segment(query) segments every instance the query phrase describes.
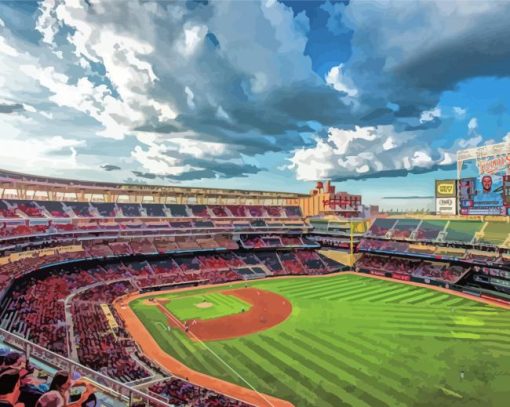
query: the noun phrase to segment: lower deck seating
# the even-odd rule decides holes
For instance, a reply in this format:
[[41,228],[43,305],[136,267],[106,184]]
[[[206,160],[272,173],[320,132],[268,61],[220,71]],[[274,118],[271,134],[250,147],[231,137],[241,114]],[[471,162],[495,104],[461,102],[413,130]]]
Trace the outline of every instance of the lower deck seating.
[[149,386],[149,391],[159,396],[170,404],[181,405],[188,404],[189,400],[193,400],[193,406],[216,407],[250,407],[250,405],[242,402],[214,392],[210,390],[197,386],[177,377],[172,378]]
[[[115,327],[109,323],[104,311],[105,305],[114,314],[114,308],[109,306],[116,297],[144,288],[188,282],[223,283],[244,279],[236,270],[250,267],[258,277],[266,276],[264,266],[273,274],[282,275],[327,273],[333,270],[318,253],[308,250],[291,250],[280,252],[259,252],[255,253],[227,252],[168,257],[160,260],[124,260],[96,266],[70,266],[50,271],[40,270],[16,280],[0,304],[2,327],[19,334],[38,344],[62,355],[69,356],[69,349],[75,349],[81,363],[124,382],[140,379],[149,375],[146,367],[130,356],[138,351],[122,326],[122,322],[116,318]],[[89,245],[86,251],[102,254],[108,246],[101,243],[99,249]],[[70,332],[67,326],[70,317],[73,322],[74,340],[70,340]],[[66,300],[70,307],[66,308]]]
[[453,266],[449,264],[436,262],[404,258],[392,256],[384,256],[368,254],[364,254],[356,263],[356,268],[360,270],[364,270],[402,274],[453,283],[457,282],[461,278],[469,271],[469,268],[458,266]]

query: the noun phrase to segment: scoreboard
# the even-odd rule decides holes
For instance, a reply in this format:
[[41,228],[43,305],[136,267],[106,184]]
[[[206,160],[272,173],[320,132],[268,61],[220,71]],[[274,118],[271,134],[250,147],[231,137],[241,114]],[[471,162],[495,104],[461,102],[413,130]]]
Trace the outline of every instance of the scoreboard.
[[464,178],[459,181],[458,187],[460,206],[460,213],[464,215],[508,215],[510,207],[510,176],[505,176],[494,174],[485,174],[478,177]]

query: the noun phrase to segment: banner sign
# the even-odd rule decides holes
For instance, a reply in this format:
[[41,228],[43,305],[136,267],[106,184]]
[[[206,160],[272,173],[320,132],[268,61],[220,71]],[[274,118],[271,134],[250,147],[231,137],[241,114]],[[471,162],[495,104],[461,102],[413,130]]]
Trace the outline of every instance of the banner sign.
[[386,273],[385,272],[375,271],[371,270],[373,271],[370,271],[370,274],[378,276],[386,276]]
[[409,281],[411,280],[411,276],[407,274],[395,273],[393,273],[392,276],[392,278],[399,280],[405,281]]
[[455,215],[457,212],[457,199],[455,198],[436,198],[436,214],[445,215]]
[[510,154],[505,156],[499,156],[491,159],[483,160],[478,160],[477,163],[480,175],[488,175],[495,174],[500,172],[505,171],[510,167]]
[[447,180],[436,180],[435,185],[436,209],[436,214],[449,215],[453,215],[457,214],[457,181],[453,179]]
[[109,304],[102,303],[104,304],[100,304],[100,306],[104,314],[108,324],[112,330],[117,330],[119,326],[118,325],[108,305]]
[[70,246],[65,246],[53,248],[48,248],[30,251],[13,253],[8,256],[5,256],[4,259],[7,258],[11,263],[22,260],[30,258],[38,257],[51,256],[59,253],[61,254],[66,253],[83,251],[83,247],[80,245],[68,245]]

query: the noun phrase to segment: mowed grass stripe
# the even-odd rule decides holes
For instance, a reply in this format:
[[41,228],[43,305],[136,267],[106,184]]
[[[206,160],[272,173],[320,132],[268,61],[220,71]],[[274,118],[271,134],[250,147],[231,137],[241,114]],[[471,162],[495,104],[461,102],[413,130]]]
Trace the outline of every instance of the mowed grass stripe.
[[244,364],[247,370],[254,373],[259,377],[268,378],[269,376],[272,380],[264,380],[264,387],[258,388],[256,386],[256,390],[271,393],[283,390],[284,394],[293,395],[297,392],[301,393],[308,398],[312,397],[316,398],[317,396],[310,392],[307,387],[294,383],[292,386],[281,379],[287,377],[286,372],[282,370],[271,360],[264,359],[259,353],[252,351],[251,346],[234,346],[226,345],[224,349],[228,353]]
[[220,294],[218,296],[218,301],[222,301],[224,305],[225,305],[233,310],[238,310],[238,306],[240,303],[245,304],[248,308],[249,304],[237,298],[237,297]]
[[432,305],[444,303],[455,298],[456,300],[456,297],[447,294],[443,294],[443,297],[439,297],[435,299],[432,299],[426,302],[427,304]]
[[420,295],[415,296],[415,298],[411,298],[403,301],[404,304],[417,305],[423,305],[427,303],[425,302],[431,299],[436,299],[438,293],[435,291],[427,289],[423,289],[424,293]]
[[292,297],[313,298],[313,294],[319,294],[325,292],[345,292],[359,289],[362,285],[359,284],[359,282],[355,282],[344,284],[337,284],[332,282],[326,285],[316,286],[312,288],[304,288],[299,291],[297,291],[290,293],[286,292],[282,294]]
[[337,285],[341,285],[354,282],[359,283],[360,282],[357,276],[345,275],[333,277],[315,278],[306,278],[308,279],[299,278],[280,283],[281,282],[276,283],[275,286],[281,293],[290,293],[294,291],[299,291],[299,289],[314,287],[319,287],[323,285],[329,285],[333,284]]
[[355,286],[351,287],[330,287],[326,289],[316,290],[311,291],[308,293],[301,296],[302,299],[311,300],[320,300],[329,298],[333,296],[338,296],[338,295],[342,296],[346,295],[350,293],[357,292],[361,289],[361,286]]
[[[351,344],[351,346],[359,346],[360,349],[364,349],[366,350],[362,353],[364,356],[369,353],[374,353],[381,357],[385,357],[391,360],[391,364],[387,367],[393,370],[397,376],[402,378],[418,376],[423,372],[413,364],[409,362],[409,358],[402,353],[406,351],[406,346],[399,345],[385,343],[380,336],[375,335],[368,337],[361,335],[354,336],[353,334],[348,334],[345,342]],[[341,339],[343,342],[345,338],[332,333],[331,338],[337,341]]]
[[389,287],[378,294],[373,295],[369,300],[370,303],[378,302],[383,299],[390,297],[398,293],[401,293],[404,288],[404,287],[397,285],[393,287]]
[[362,285],[362,281],[354,279],[344,280],[346,279],[331,279],[323,281],[309,281],[308,283],[298,287],[293,286],[292,288],[288,289],[282,289],[281,292],[285,294],[291,295],[295,293],[300,293],[320,289],[327,287],[351,287],[358,286]]
[[[358,371],[356,377],[361,380],[366,391],[376,395],[390,405],[397,405],[403,400],[411,401],[404,392],[399,392],[398,388],[401,384],[397,382],[389,383],[393,380],[387,375],[383,375],[378,381],[374,381],[372,376],[375,371],[381,371],[382,366],[376,365],[356,357],[358,351],[355,349],[348,349],[340,344],[334,344],[328,343],[315,335],[305,336],[301,335],[293,337],[287,334],[281,335],[288,341],[294,342],[303,349],[312,349],[313,354],[316,354],[322,362],[336,366],[345,363]],[[336,356],[341,355],[341,359]]]
[[328,299],[333,300],[349,301],[350,303],[355,302],[364,303],[362,302],[368,303],[372,297],[376,295],[380,295],[382,291],[380,287],[374,287],[371,289],[365,289],[350,293],[342,297],[338,296],[333,296]]
[[346,295],[346,294],[358,291],[361,288],[357,287],[345,287],[341,288],[337,287],[330,287],[326,289],[314,290],[306,294],[301,295],[300,299],[307,300],[321,300],[326,299],[332,296],[339,295]]
[[[365,348],[372,349],[376,348],[380,351],[387,351],[391,355],[396,355],[398,358],[392,357],[391,360],[393,366],[398,367],[400,373],[407,371],[406,377],[416,377],[423,373],[419,366],[409,362],[409,349],[413,347],[414,343],[410,341],[406,341],[396,342],[394,336],[382,335],[368,335],[365,333],[356,336],[355,340],[359,341],[360,345]],[[452,338],[446,338],[443,340],[452,340]]]
[[206,301],[210,299],[210,300],[215,302],[219,304],[224,304],[222,305],[231,306],[233,301],[229,300],[228,296],[218,293],[214,293],[209,295],[208,295],[205,297]]
[[[390,313],[401,311],[408,312],[410,311],[425,314],[435,311],[443,312],[448,308],[440,305],[431,306],[422,303],[412,304],[413,305],[407,304],[392,303],[384,302],[379,305],[375,305],[371,303],[360,302],[360,303],[356,305],[356,309],[383,309]],[[456,310],[475,315],[480,315],[490,317],[497,316],[498,314],[487,308],[486,310],[482,309],[476,309],[469,307],[462,307],[458,306]],[[505,316],[504,312],[502,315]]]
[[[471,313],[457,309],[453,313],[450,308],[431,308],[428,312],[417,309],[414,309],[414,305],[402,305],[401,309],[397,311],[392,310],[388,310],[383,307],[372,305],[372,307],[364,307],[362,308],[357,306],[350,311],[351,315],[358,316],[365,319],[370,316],[371,316],[375,319],[387,318],[414,319],[425,321],[435,321],[448,322],[458,317],[462,318],[480,320],[480,317]],[[493,319],[489,324],[487,320],[483,320],[485,325],[491,325],[504,327],[508,325],[508,319]]]
[[[508,337],[510,342],[510,329],[498,329],[491,326],[486,326],[474,325],[451,322],[447,322],[442,324],[432,323],[422,323],[418,320],[413,321],[409,320],[404,322],[406,328],[422,329],[424,327],[436,329],[440,329],[443,328],[455,331],[456,330],[464,332],[476,334],[481,336],[484,335],[500,335],[503,337]],[[402,326],[402,322],[393,320],[385,321],[385,325],[399,327],[397,326]]]
[[[257,341],[251,343],[251,348],[262,356],[264,355],[266,360],[270,360],[275,367],[284,367],[283,374],[285,376],[290,376],[294,378],[296,382],[301,383],[303,387],[310,382],[310,374],[314,377],[316,373],[305,368],[298,370],[292,358],[289,358],[287,354],[283,354],[279,352],[275,353],[271,353],[268,349]],[[306,397],[309,399],[316,399],[321,395],[312,393]],[[344,405],[345,401],[340,399],[336,396],[333,396],[335,400]],[[326,394],[330,394],[325,388],[320,389]],[[307,372],[308,376],[305,374],[302,372]],[[322,385],[318,386],[322,388]]]
[[478,334],[472,334],[463,332],[459,330],[455,331],[447,330],[440,330],[440,331],[421,328],[417,329],[412,329],[402,326],[393,327],[393,328],[385,326],[379,326],[375,327],[367,326],[367,330],[374,335],[397,335],[403,337],[405,336],[415,338],[431,337],[442,338],[455,338],[460,339],[461,335],[471,337]]
[[202,352],[198,352],[194,346],[202,346],[188,340],[186,336],[182,338],[184,339],[179,342],[185,347],[188,354],[187,358],[195,359],[202,367],[204,369],[203,372],[214,372],[216,375],[222,372],[226,371],[226,367],[213,355],[211,353],[210,357],[206,357]]
[[377,299],[373,301],[371,298],[369,302],[373,302],[382,303],[387,301],[385,300],[396,298],[394,297],[399,296],[410,293],[415,291],[415,287],[407,285],[399,284],[397,284],[397,286],[395,290],[387,290],[381,291],[381,293],[377,295]]
[[237,306],[241,300],[238,299],[238,298],[220,293],[217,293],[213,294],[213,300],[220,304],[222,304],[230,308],[237,308]]
[[[334,297],[344,297],[358,293],[368,290],[379,290],[380,288],[376,285],[358,284],[360,285],[358,285],[354,287],[345,287],[331,292],[327,295],[328,299],[334,299]],[[315,299],[315,296],[310,297]]]
[[401,304],[412,304],[423,303],[430,299],[435,298],[433,299],[437,298],[437,292],[435,292],[431,290],[424,289],[422,292],[418,293],[412,298],[404,300],[401,301]]
[[455,307],[458,305],[463,304],[463,299],[455,296],[451,296],[452,298],[445,301],[442,305],[443,305],[446,307]]
[[[413,364],[405,363],[401,363],[400,359],[396,359],[392,356],[400,354],[400,348],[395,347],[390,349],[388,346],[380,346],[375,340],[377,338],[372,338],[373,340],[368,340],[364,338],[361,335],[355,336],[348,334],[341,337],[334,334],[331,334],[332,339],[338,342],[340,340],[345,346],[349,346],[354,349],[359,349],[361,358],[368,360],[372,357],[377,363],[384,359],[384,357],[391,357],[392,361],[391,365],[384,364],[384,368],[388,375],[396,380],[401,385],[400,380],[406,377],[419,375],[421,371],[413,368]],[[405,391],[407,395],[407,389],[401,389]]]
[[368,312],[374,319],[387,316],[398,318],[405,318],[420,319],[424,321],[431,320],[441,320],[446,322],[458,316],[478,320],[478,317],[458,311],[452,312],[450,308],[432,309],[427,313],[423,311],[415,309],[413,305],[402,305],[400,310],[391,312],[374,304],[370,307],[365,307],[361,309],[356,308],[352,310],[352,314],[364,315],[366,319]]
[[384,300],[379,301],[385,304],[402,304],[402,301],[415,298],[422,293],[421,288],[419,287],[410,286],[411,289],[407,292],[393,296]]
[[[326,367],[323,365],[329,365],[326,360],[321,360],[321,364],[315,363],[315,356],[307,349],[298,346],[294,343],[287,343],[279,337],[278,340],[267,337],[263,337],[264,344],[275,353],[284,353],[292,357],[293,360],[299,361],[302,366],[306,366],[306,370],[310,372],[312,376],[319,375],[324,382],[324,385],[328,387],[336,396],[339,400],[343,400],[353,406],[365,405],[368,406],[376,406],[389,405],[370,394],[366,392],[360,387],[356,377],[351,374],[348,370],[354,370],[348,366],[334,366],[332,369],[331,366]],[[352,393],[344,390],[350,386],[358,386]],[[299,347],[299,352],[295,349]]]
[[283,288],[279,290],[282,294],[290,295],[302,293],[307,291],[311,289],[319,289],[324,287],[335,286],[340,286],[346,284],[359,284],[359,282],[351,280],[352,281],[344,281],[340,280],[340,281],[334,279],[328,280],[318,281],[314,282],[309,280],[300,284],[293,284]]
[[366,284],[364,288],[354,291],[344,295],[334,295],[327,298],[330,300],[355,301],[361,298],[368,298],[377,293],[379,293],[387,287],[383,285],[379,284]]

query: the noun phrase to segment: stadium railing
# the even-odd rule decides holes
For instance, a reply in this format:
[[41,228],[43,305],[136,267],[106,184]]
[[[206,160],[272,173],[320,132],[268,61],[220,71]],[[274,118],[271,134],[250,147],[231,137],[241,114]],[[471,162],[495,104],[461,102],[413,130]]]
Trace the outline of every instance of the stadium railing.
[[130,406],[143,402],[147,405],[162,407],[170,407],[173,406],[155,397],[134,388],[130,387],[100,373],[84,366],[76,362],[42,347],[15,334],[0,328],[1,341],[24,352],[29,359],[31,357],[40,360],[60,369],[70,371],[76,371],[83,377],[92,382],[100,391],[124,402]]

